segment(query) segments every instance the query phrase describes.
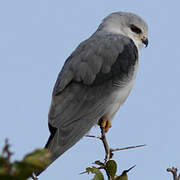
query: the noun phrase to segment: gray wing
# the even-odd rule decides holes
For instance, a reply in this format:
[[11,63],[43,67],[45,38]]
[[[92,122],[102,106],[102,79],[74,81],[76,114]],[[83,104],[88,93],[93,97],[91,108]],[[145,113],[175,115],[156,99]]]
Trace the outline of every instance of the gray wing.
[[112,91],[113,81],[120,79],[125,75],[128,76],[128,74],[130,67],[134,66],[138,56],[138,51],[132,40],[127,37],[120,35],[116,35],[108,33],[104,33],[96,33],[86,41],[82,42],[66,61],[57,79],[53,92],[52,102],[49,114],[49,127],[51,134],[45,147],[50,149],[52,156],[52,162],[63,153],[72,146],[88,132],[91,128],[103,115],[109,100],[107,98]]

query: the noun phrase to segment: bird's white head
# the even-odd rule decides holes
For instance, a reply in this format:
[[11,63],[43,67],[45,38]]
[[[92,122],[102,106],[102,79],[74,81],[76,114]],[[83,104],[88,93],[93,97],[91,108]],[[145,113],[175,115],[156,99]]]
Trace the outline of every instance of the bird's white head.
[[98,30],[114,33],[121,34],[127,36],[132,39],[138,48],[139,49],[141,49],[144,43],[147,47],[148,43],[148,39],[147,37],[148,31],[148,27],[146,23],[142,18],[137,15],[132,13],[122,12],[115,12],[106,17],[102,22],[99,27]]

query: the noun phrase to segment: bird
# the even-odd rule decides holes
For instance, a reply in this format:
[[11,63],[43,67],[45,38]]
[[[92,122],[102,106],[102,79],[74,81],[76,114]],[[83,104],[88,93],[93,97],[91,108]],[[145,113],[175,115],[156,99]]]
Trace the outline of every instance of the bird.
[[[114,116],[120,107],[126,100],[133,86],[136,77],[139,61],[139,54],[142,47],[148,45],[148,25],[141,17],[133,13],[117,11],[104,18],[94,33],[90,37],[79,44],[78,46],[66,60],[57,78],[53,91],[51,104],[48,116],[48,124],[50,135],[45,147],[51,154],[49,165],[75,144],[85,135],[89,132],[91,128],[99,123],[105,130],[107,132],[111,126]],[[41,172],[36,173],[38,176]]]

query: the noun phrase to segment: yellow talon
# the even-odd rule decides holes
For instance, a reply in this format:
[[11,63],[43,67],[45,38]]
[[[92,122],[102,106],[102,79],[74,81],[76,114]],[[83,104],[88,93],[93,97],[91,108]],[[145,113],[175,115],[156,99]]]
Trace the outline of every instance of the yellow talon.
[[108,132],[109,128],[113,127],[112,126],[111,122],[109,121],[107,121],[105,129],[105,132]]
[[112,127],[111,122],[112,121],[109,121],[107,117],[103,116],[101,119],[99,125],[100,123],[100,127],[105,129],[105,132],[108,132],[109,128],[111,128]]

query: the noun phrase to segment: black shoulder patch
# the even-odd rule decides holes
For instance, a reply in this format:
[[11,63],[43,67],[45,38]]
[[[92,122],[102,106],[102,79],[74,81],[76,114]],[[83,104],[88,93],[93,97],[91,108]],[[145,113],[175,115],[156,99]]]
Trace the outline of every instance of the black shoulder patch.
[[135,64],[138,59],[138,50],[133,41],[131,40],[130,39],[130,43],[124,46],[124,48],[122,52],[120,53],[119,54],[115,62],[111,67],[111,71],[110,72],[106,74],[101,72],[96,75],[96,78],[93,84],[94,85],[98,85],[104,82],[113,78],[121,78],[125,75],[129,76],[128,75],[128,74],[130,71],[131,67],[135,65]]
[[124,48],[123,52],[119,54],[116,61],[113,65],[112,67],[112,71],[114,75],[121,73],[125,74],[129,74],[128,73],[130,69],[130,67],[134,66],[138,58],[138,52],[137,48],[132,40],[131,39],[131,43],[128,43],[130,44],[124,46]]

